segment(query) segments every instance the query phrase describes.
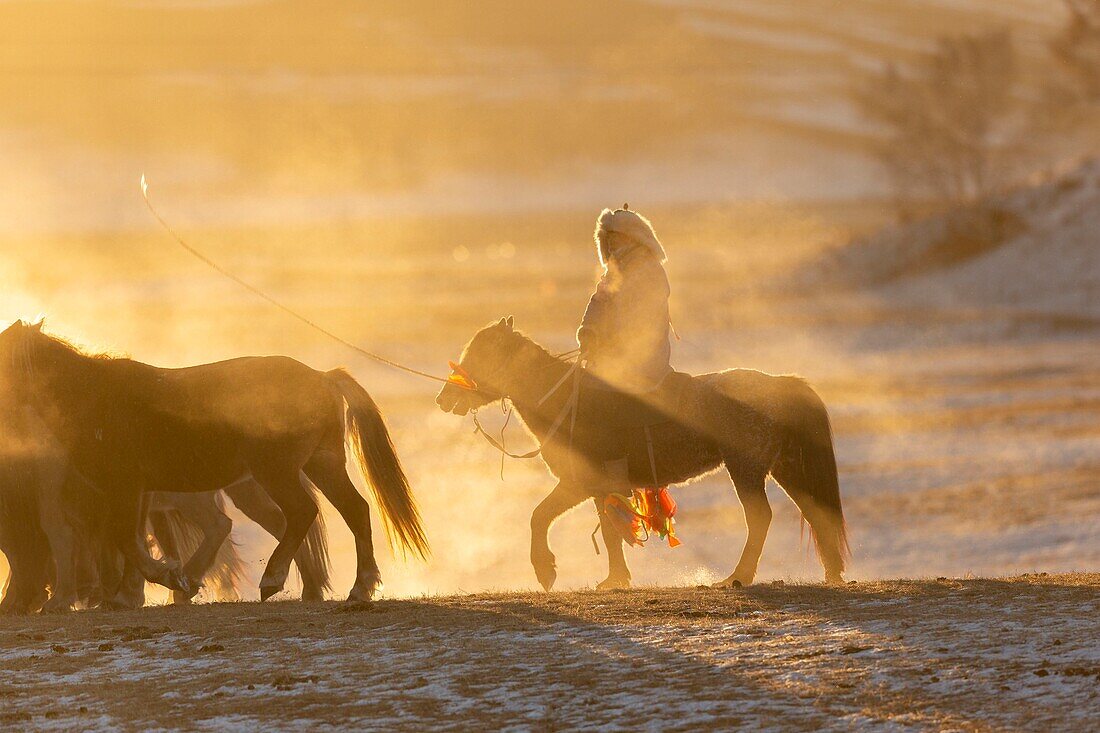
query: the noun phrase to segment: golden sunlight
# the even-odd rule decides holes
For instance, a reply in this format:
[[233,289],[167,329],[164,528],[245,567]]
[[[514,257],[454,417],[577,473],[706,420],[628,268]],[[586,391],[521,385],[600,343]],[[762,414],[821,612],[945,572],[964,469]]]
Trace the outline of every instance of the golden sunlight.
[[23,729],[219,729],[740,730],[925,729],[1084,730],[1100,716],[1096,693],[1100,520],[1100,0],[640,0],[444,3],[421,0],[52,0],[0,1],[0,466],[0,726]]

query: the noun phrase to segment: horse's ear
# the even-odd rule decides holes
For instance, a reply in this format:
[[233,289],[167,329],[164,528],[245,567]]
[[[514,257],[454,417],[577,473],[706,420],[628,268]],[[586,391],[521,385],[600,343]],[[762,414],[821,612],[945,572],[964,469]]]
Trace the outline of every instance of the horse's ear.
[[41,332],[45,323],[45,317],[41,316],[37,322],[30,325],[31,329],[36,332]]
[[506,325],[509,329],[513,329],[514,327],[514,317],[512,316],[508,316],[505,320]]
[[502,328],[513,330],[513,316],[509,316],[505,318],[501,318],[497,325]]

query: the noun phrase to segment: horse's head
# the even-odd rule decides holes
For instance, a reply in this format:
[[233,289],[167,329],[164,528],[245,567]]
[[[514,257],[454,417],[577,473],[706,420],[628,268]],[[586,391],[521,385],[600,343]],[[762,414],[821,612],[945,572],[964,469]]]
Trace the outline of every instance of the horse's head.
[[437,396],[436,401],[443,411],[463,415],[473,410],[500,399],[506,395],[507,389],[503,381],[507,375],[507,368],[524,337],[514,330],[512,316],[480,329],[466,346],[458,363],[452,365],[452,375]]
[[0,334],[0,390],[6,398],[21,399],[25,378],[30,372],[30,356],[35,339],[42,336],[43,319],[31,325],[21,320],[17,320]]
[[44,318],[35,323],[28,323],[22,320],[17,320],[0,333],[0,367],[9,365],[14,360],[25,358],[27,353],[31,350],[36,340],[44,337],[42,330],[44,325]]

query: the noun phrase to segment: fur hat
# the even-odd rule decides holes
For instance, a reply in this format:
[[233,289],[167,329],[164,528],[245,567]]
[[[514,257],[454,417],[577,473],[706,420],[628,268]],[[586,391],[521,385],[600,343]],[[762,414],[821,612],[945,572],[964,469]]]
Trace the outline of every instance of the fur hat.
[[604,209],[598,218],[594,235],[601,263],[606,265],[607,256],[605,238],[607,233],[618,233],[648,248],[663,264],[668,258],[650,222],[644,217],[629,209],[627,203],[617,210]]

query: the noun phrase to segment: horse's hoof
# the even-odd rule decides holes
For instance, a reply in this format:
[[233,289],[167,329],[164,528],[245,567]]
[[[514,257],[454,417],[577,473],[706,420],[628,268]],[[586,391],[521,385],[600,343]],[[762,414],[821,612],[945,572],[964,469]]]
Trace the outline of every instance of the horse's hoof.
[[192,595],[181,591],[172,591],[172,601],[173,605],[190,605],[191,603]]
[[826,573],[825,580],[826,585],[843,585],[845,582],[841,573]]
[[536,568],[536,576],[538,581],[544,590],[548,592],[551,591],[556,580],[556,569],[552,567],[541,571]]
[[369,602],[382,592],[383,586],[380,577],[363,583],[357,583],[349,593],[347,601],[352,603],[359,602]]
[[711,585],[712,588],[721,589],[732,589],[741,588],[751,584],[753,580],[749,579],[743,580],[734,576],[730,576],[729,578]]
[[112,598],[103,601],[97,608],[101,610],[110,611],[120,611],[135,610],[141,608],[145,603],[135,603],[124,599]]
[[303,590],[301,598],[302,602],[312,602],[323,601],[324,599],[323,593],[319,589],[306,587]]
[[73,611],[73,605],[70,603],[66,603],[59,601],[56,603],[52,603],[53,599],[51,599],[42,606],[40,613],[53,615],[56,614],[63,614]]
[[95,588],[78,589],[77,596],[84,608],[94,608],[99,606],[104,599],[102,589],[97,587]]
[[189,597],[193,595],[197,592],[197,588],[192,592],[192,584],[184,573],[179,568],[167,568],[158,580],[154,581],[172,591],[187,593]]
[[192,599],[197,596],[204,586],[201,577],[197,578],[186,576],[185,577],[187,588],[178,592],[187,594],[188,600]]
[[261,585],[259,589],[260,591],[260,598],[261,602],[267,600],[274,595],[281,592],[284,588],[281,586],[265,586]]
[[354,588],[349,593],[346,602],[350,604],[369,604],[373,599],[377,591],[361,591]]
[[532,562],[537,579],[539,583],[545,591],[550,591],[555,583],[557,575],[555,560],[551,557],[548,561],[538,562]]
[[601,582],[596,587],[597,590],[604,590],[627,589],[631,588],[630,578],[619,578],[609,576],[608,578]]

